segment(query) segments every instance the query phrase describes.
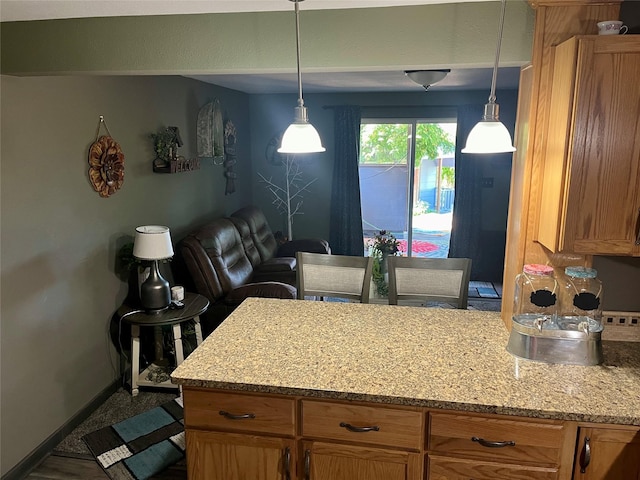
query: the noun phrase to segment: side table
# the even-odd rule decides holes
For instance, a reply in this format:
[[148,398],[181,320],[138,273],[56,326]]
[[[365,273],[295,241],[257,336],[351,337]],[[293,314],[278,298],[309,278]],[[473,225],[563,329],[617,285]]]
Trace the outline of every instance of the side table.
[[[140,372],[140,327],[154,327],[156,334],[156,342],[162,338],[161,326],[171,325],[175,350],[175,357],[177,366],[184,361],[182,341],[181,323],[190,320],[194,321],[196,340],[196,344],[200,345],[203,341],[199,316],[206,311],[210,303],[204,296],[193,293],[185,293],[184,308],[178,309],[169,308],[159,313],[149,314],[124,305],[117,311],[123,321],[131,325],[131,395],[136,396],[139,392],[139,387],[147,386],[165,388],[179,388],[179,385],[173,384],[170,379],[162,382],[156,382],[146,379],[153,364],[142,372]],[[156,357],[162,356],[162,348],[159,352],[156,347]]]

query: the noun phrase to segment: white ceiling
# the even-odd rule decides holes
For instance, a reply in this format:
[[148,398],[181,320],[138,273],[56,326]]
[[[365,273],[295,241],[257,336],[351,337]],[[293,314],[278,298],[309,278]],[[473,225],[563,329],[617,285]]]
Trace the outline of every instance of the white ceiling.
[[[390,71],[360,72],[302,73],[303,89],[305,93],[391,92],[425,92],[424,88],[411,80],[401,71]],[[266,93],[270,94],[283,93],[292,93],[297,91],[297,74],[228,74],[226,75],[211,75],[190,77],[206,82],[252,94]],[[451,69],[451,71],[444,80],[430,87],[428,91],[459,90],[486,90],[488,96],[491,84],[492,68],[477,68],[461,69]],[[513,89],[518,88],[520,67],[504,67],[499,69],[497,88]]]
[[[283,0],[0,0],[0,21],[20,21],[94,17],[186,14],[273,11],[293,10],[291,1]],[[306,93],[350,92],[423,91],[425,90],[405,76],[403,71],[331,72],[303,72],[303,86]],[[290,74],[223,74],[191,77],[199,80],[248,93],[292,93],[297,91],[297,76]],[[301,10],[386,7],[449,3],[477,2],[486,0],[308,0],[301,4]],[[429,91],[460,89],[490,89],[492,68],[457,69],[452,70],[444,80],[430,87]],[[500,68],[497,88],[517,88],[519,79],[519,67]]]

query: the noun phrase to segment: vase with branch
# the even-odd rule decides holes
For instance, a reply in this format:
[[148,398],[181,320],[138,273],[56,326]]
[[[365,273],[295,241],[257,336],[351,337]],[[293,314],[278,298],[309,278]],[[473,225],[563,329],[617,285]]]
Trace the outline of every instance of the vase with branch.
[[309,192],[308,187],[318,179],[316,178],[309,181],[304,180],[301,168],[295,160],[294,155],[285,155],[282,161],[282,165],[285,169],[284,180],[282,184],[276,183],[272,177],[267,178],[260,173],[258,173],[261,183],[264,183],[266,188],[273,196],[273,203],[281,214],[285,216],[287,220],[287,236],[289,240],[293,240],[292,229],[294,216],[302,214],[303,196],[303,192]]
[[374,259],[372,273],[372,279],[375,286],[376,292],[380,297],[388,297],[388,271],[387,260],[389,256],[394,256],[402,253],[400,249],[400,243],[392,233],[382,229],[369,243],[369,253]]

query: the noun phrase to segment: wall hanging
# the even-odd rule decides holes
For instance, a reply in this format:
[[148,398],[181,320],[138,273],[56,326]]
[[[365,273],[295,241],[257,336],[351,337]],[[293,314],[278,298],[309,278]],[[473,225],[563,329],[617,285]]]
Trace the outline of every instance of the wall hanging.
[[[88,159],[89,167],[88,175],[91,183],[94,189],[101,197],[106,198],[113,194],[122,187],[124,179],[124,155],[119,144],[113,139],[107,126],[103,116],[100,116],[96,133],[96,139],[90,147]],[[99,136],[102,125],[104,125],[107,135]]]
[[194,159],[188,159],[182,156],[178,155],[178,148],[183,146],[183,142],[180,135],[178,127],[170,126],[164,129],[150,135],[153,142],[154,150],[156,157],[153,162],[153,171],[157,173],[176,173],[197,170],[200,168],[200,160],[196,158]]
[[224,175],[226,179],[225,194],[226,196],[235,192],[235,179],[237,178],[237,174],[233,171],[233,167],[237,162],[235,146],[236,142],[236,128],[232,121],[228,120],[225,125],[224,132],[224,141],[225,155],[224,166],[225,170]]
[[218,99],[214,100],[204,105],[199,111],[197,121],[197,156],[203,158],[212,158],[215,165],[221,165],[224,161],[224,150],[225,140],[224,136],[222,108]]

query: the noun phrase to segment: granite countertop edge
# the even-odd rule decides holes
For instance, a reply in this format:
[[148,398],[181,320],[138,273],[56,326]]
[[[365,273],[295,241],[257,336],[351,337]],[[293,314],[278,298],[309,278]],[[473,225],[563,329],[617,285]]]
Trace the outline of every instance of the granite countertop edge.
[[363,304],[249,298],[241,305],[173,371],[172,381],[183,386],[230,391],[240,391],[308,398],[415,407],[590,423],[640,426],[640,347],[619,342],[603,344],[605,363],[599,366],[557,365],[518,359],[506,351],[509,334],[499,314],[492,312]]
[[438,400],[383,396],[359,393],[304,389],[263,385],[246,384],[187,379],[172,377],[173,383],[186,387],[192,387],[232,391],[273,394],[304,397],[310,399],[323,399],[349,401],[401,406],[409,406],[466,412],[489,414],[496,414],[534,418],[591,423],[601,423],[640,426],[640,416],[634,417],[607,415],[593,415],[570,412],[540,410],[474,403],[463,403]]

